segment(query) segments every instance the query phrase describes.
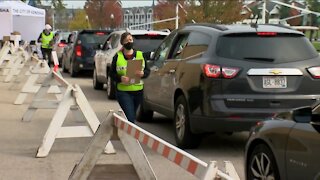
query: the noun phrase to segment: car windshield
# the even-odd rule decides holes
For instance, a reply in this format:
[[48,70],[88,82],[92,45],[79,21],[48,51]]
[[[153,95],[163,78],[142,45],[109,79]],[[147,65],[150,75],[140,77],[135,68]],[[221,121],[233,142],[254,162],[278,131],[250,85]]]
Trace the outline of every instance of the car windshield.
[[166,36],[167,35],[157,35],[152,34],[148,35],[133,35],[134,39],[134,48],[138,50],[140,50],[144,52],[148,52],[153,51],[159,46],[162,41]]
[[81,33],[83,34],[79,35],[79,39],[80,39],[82,44],[89,44],[93,45],[98,44],[102,44],[106,41],[108,34],[109,33],[101,32],[93,32],[89,33],[85,32],[87,33]]
[[296,61],[314,58],[318,56],[318,54],[315,49],[306,37],[298,34],[280,34],[273,36],[259,36],[256,34],[238,34],[234,35],[229,35],[220,37],[218,42],[216,51],[218,56],[228,58],[250,61],[260,61],[276,63],[283,63]]

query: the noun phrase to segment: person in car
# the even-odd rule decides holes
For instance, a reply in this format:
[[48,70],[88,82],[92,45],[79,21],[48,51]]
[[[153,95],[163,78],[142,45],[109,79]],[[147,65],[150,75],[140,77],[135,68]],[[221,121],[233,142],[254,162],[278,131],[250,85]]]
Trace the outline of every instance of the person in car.
[[52,54],[51,56],[53,46],[54,44],[54,40],[55,36],[53,32],[52,33],[52,28],[48,23],[47,25],[46,23],[45,28],[40,34],[38,38],[38,42],[41,43],[41,51],[43,58],[44,59],[48,58],[48,64],[50,67],[50,63],[52,62]]
[[116,97],[120,106],[124,112],[126,116],[129,121],[134,123],[136,118],[136,112],[143,99],[143,81],[138,82],[133,84],[129,83],[130,79],[127,75],[127,62],[134,60],[142,60],[142,69],[135,72],[136,77],[146,78],[149,74],[149,71],[144,60],[143,53],[144,52],[133,49],[133,36],[128,32],[126,32],[121,35],[120,42],[123,47],[113,58],[111,67],[110,76],[115,83],[116,81]]

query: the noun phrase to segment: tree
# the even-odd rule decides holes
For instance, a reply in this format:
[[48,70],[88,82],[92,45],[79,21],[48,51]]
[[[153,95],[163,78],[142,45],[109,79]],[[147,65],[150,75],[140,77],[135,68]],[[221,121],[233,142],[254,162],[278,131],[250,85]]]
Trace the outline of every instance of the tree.
[[189,8],[188,9],[188,16],[187,21],[190,22],[192,17],[196,22],[216,23],[221,24],[228,24],[241,20],[242,18],[240,14],[243,5],[241,1],[229,0],[210,0],[212,1],[204,0],[188,0],[188,4],[190,4]]
[[78,10],[75,15],[74,19],[70,21],[68,29],[72,31],[74,30],[89,29],[91,28],[90,24],[87,19],[86,17],[87,15],[85,11],[83,10]]
[[121,5],[118,0],[109,0],[105,2],[104,6],[104,10],[106,17],[104,20],[104,22],[105,26],[111,29],[113,29],[121,26],[122,22],[122,9]]
[[[185,7],[185,1],[183,0],[158,0],[158,2],[154,9],[154,19],[155,21],[159,20],[163,20],[176,17],[176,7],[178,2],[184,9]],[[172,21],[164,22],[155,24],[154,27],[156,29],[167,29],[167,28],[171,30],[175,29],[175,22],[174,20]],[[185,24],[186,18],[186,14],[180,8],[179,10],[179,26]]]
[[105,28],[105,24],[104,20],[107,18],[104,10],[104,6],[105,0],[87,0],[84,7],[85,10],[88,15],[90,22],[90,23],[92,26],[92,28],[98,28],[103,29]]
[[[317,0],[307,0],[307,5],[309,6],[309,10],[317,12],[320,12],[320,2]],[[311,26],[317,26],[319,25],[318,21],[318,17],[316,15],[312,14],[310,14],[310,22],[309,22]]]

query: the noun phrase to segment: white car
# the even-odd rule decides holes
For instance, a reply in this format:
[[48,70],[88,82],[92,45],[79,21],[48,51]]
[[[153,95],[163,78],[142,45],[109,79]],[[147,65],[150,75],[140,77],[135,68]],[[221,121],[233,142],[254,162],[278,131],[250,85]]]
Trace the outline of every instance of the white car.
[[[123,30],[121,31],[115,31],[110,34],[107,39],[105,43],[101,45],[101,49],[96,51],[94,58],[95,65],[93,75],[93,85],[94,89],[103,89],[104,84],[107,84],[107,94],[109,99],[115,99],[115,83],[111,81],[111,79],[109,76],[109,72],[114,55],[123,47],[120,43],[120,38],[123,33],[127,31]],[[134,49],[139,50],[143,52],[146,60],[152,51],[153,52],[160,44],[165,37],[171,33],[167,31],[159,31],[137,30],[128,30],[132,35],[134,39]]]

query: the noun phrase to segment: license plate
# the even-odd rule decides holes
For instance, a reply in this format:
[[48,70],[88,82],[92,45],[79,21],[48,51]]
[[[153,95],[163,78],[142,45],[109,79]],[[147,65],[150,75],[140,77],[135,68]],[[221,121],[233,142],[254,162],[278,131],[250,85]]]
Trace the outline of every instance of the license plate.
[[286,76],[263,76],[263,88],[287,88],[287,81]]

